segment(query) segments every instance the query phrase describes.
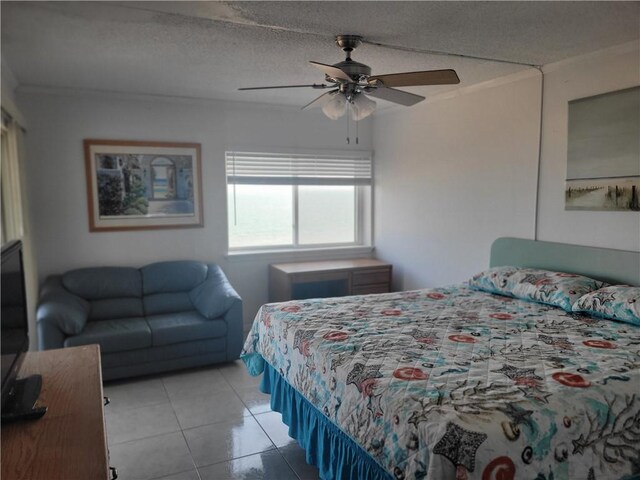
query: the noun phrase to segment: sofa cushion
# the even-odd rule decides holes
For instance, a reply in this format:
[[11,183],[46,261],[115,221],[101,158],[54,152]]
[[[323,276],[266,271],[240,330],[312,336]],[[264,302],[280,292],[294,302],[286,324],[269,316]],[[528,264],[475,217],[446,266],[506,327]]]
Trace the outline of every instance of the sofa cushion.
[[214,338],[226,335],[227,331],[226,323],[222,320],[209,320],[204,317],[194,310],[190,312],[186,312],[163,315],[148,316],[147,321],[151,330],[153,342],[153,346],[159,346],[208,338]]
[[158,293],[177,292],[187,292],[204,281],[207,275],[207,265],[201,262],[191,261],[175,261],[171,262],[162,262],[156,263],[143,267],[140,271],[142,275],[143,293],[145,295]]
[[81,297],[87,300],[95,300],[111,298],[132,297],[141,297],[142,293],[142,284],[140,272],[138,269],[126,267],[98,267],[96,268],[88,268],[73,270],[66,273],[62,276],[62,283],[64,287],[72,293]]
[[144,316],[143,304],[141,299],[132,297],[128,298],[119,298],[96,300],[90,302],[89,320],[109,320]]
[[145,315],[154,315],[174,313],[180,312],[193,311],[194,307],[189,297],[189,294],[185,292],[177,292],[173,293],[163,293],[148,295],[143,298],[144,309]]
[[67,338],[64,343],[64,347],[68,347],[92,344],[99,344],[102,352],[107,353],[146,348],[150,347],[152,343],[152,338],[150,328],[144,318],[125,318],[127,319],[108,320],[88,322],[84,329],[80,334],[73,336]]

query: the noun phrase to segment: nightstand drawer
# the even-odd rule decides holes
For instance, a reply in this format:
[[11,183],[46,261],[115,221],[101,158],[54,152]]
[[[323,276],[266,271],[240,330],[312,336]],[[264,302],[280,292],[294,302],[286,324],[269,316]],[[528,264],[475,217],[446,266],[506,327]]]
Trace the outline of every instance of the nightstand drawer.
[[385,269],[367,270],[357,271],[352,274],[352,284],[354,287],[363,285],[384,284],[388,284],[390,279],[390,270],[386,268]]
[[370,285],[355,287],[352,288],[352,295],[363,295],[372,294],[387,293],[390,291],[388,282],[383,284]]

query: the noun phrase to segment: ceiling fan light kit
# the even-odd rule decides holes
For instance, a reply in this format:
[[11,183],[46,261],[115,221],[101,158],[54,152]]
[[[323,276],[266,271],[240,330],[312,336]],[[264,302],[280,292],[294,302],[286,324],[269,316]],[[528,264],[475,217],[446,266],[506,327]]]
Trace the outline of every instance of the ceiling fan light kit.
[[346,97],[342,95],[339,91],[332,91],[334,92],[329,92],[328,99],[324,101],[324,105],[322,106],[322,110],[325,115],[332,120],[336,120],[341,117],[346,113],[347,105],[347,101]]
[[358,122],[375,112],[376,102],[367,97],[374,97],[405,106],[411,106],[425,99],[424,97],[390,87],[397,87],[458,84],[460,81],[455,71],[450,69],[400,73],[372,76],[370,67],[362,63],[352,60],[351,53],[362,41],[362,37],[355,35],[337,35],[335,42],[346,54],[346,59],[333,65],[311,61],[310,64],[324,72],[326,84],[276,86],[240,88],[240,90],[250,90],[309,87],[316,89],[332,88],[331,91],[324,93],[302,108],[321,106],[324,113],[328,118],[335,120],[345,115],[346,111],[350,110],[352,119]]
[[377,103],[366,96],[367,95],[359,94],[351,101],[351,116],[354,121],[359,121],[363,119],[372,114],[375,110]]

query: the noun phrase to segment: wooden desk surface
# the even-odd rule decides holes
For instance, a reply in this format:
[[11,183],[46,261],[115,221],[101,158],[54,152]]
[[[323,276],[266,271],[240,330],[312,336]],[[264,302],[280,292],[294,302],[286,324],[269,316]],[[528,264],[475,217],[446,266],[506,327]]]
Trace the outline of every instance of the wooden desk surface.
[[337,271],[344,270],[352,270],[362,268],[389,267],[391,264],[375,259],[370,259],[365,258],[361,259],[335,260],[323,261],[299,262],[276,264],[272,264],[271,267],[279,270],[287,274],[304,273]]
[[108,479],[108,459],[103,410],[102,380],[99,347],[95,345],[86,346],[38,352],[28,352],[20,371],[20,377],[41,374],[43,382],[39,403],[48,407],[47,413],[39,420],[19,422],[3,425],[1,432],[1,480],[76,480]]

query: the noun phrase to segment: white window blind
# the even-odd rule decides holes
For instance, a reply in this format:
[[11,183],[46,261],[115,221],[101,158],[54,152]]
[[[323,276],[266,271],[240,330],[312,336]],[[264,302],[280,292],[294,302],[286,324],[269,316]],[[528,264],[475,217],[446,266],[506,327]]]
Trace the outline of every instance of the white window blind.
[[369,154],[360,152],[341,155],[335,154],[295,154],[240,152],[226,152],[226,160],[227,180],[229,184],[248,184],[287,185],[372,185],[372,173],[371,158]]

